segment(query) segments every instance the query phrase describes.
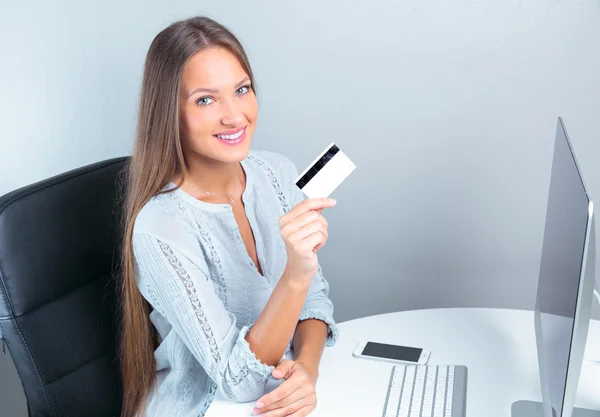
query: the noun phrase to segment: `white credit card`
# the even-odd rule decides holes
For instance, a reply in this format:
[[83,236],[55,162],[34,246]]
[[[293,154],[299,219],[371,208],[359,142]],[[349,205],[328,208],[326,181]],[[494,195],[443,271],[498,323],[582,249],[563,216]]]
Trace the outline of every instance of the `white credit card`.
[[337,145],[331,143],[298,177],[295,182],[296,184],[308,198],[326,198],[353,172],[356,167],[348,157],[341,151]]

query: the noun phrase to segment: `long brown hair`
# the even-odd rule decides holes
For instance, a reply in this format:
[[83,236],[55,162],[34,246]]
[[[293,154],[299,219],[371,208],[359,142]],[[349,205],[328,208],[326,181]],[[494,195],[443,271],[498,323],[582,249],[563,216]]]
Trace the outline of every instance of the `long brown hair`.
[[173,23],[158,34],[151,43],[145,61],[134,149],[125,171],[124,189],[123,236],[120,271],[121,282],[120,295],[121,328],[120,351],[123,391],[122,417],[130,417],[144,412],[147,397],[155,382],[156,368],[154,353],[157,346],[156,333],[149,318],[150,306],[141,294],[136,284],[135,263],[132,245],[132,237],[135,220],[142,207],[154,196],[167,191],[160,191],[176,176],[183,180],[185,162],[182,150],[179,108],[180,86],[184,66],[192,55],[209,47],[223,48],[235,55],[255,86],[253,74],[243,47],[238,40],[227,28],[207,17],[195,17]]

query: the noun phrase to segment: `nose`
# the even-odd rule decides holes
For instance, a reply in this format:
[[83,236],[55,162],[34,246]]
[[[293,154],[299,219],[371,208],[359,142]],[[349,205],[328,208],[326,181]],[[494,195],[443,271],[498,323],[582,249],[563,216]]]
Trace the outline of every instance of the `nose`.
[[237,103],[233,100],[227,100],[224,104],[222,120],[222,124],[228,126],[236,127],[242,124],[245,118],[243,113],[241,109]]

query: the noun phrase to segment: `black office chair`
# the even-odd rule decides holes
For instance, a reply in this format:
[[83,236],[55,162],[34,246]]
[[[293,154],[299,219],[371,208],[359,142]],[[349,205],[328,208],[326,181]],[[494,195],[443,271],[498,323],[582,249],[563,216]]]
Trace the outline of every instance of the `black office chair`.
[[118,353],[117,307],[115,269],[119,259],[121,206],[119,185],[127,158],[123,157],[95,163],[22,188],[0,197],[0,332],[12,357],[23,386],[28,405],[30,416],[85,417],[120,415],[122,389]]

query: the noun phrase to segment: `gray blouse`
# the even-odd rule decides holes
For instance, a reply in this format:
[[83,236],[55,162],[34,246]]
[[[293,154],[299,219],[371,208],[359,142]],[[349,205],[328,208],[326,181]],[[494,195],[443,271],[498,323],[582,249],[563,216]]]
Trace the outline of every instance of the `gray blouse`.
[[[242,195],[246,213],[255,238],[257,255],[263,274],[258,272],[245,247],[230,205],[203,202],[179,189],[151,198],[136,217],[133,235],[133,248],[139,289],[152,308],[150,319],[157,330],[160,344],[155,352],[157,376],[156,385],[148,399],[147,416],[204,416],[216,394],[232,401],[254,401],[264,395],[268,383],[273,384],[271,372],[274,368],[257,360],[244,337],[262,312],[286,266],[287,256],[278,219],[302,200],[305,195],[293,184],[298,172],[292,161],[280,154],[264,151],[252,151],[241,163],[246,175],[246,187]],[[312,318],[324,321],[328,326],[327,346],[333,346],[339,333],[333,317],[333,305],[328,297],[329,287],[320,268],[313,278],[299,320]],[[292,349],[291,338],[284,356]],[[170,182],[164,189],[171,189],[176,185]]]

